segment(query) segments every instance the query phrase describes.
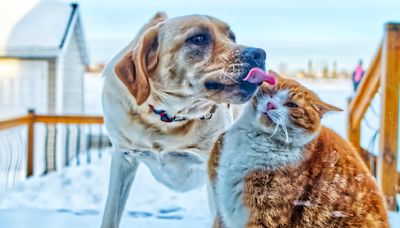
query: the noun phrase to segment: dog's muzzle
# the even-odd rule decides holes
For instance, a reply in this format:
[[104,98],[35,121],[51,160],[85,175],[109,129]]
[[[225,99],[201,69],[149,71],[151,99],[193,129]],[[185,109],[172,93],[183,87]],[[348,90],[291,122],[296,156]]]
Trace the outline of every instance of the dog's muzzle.
[[[242,61],[250,65],[248,70],[249,70],[255,67],[258,67],[264,70],[265,70],[265,66],[266,54],[264,50],[259,48],[255,48],[249,47],[250,48],[245,48],[242,53]],[[245,77],[246,75],[242,76]]]
[[[246,65],[239,77],[236,78],[237,84],[234,86],[239,86],[240,93],[246,96],[252,96],[258,87],[261,83],[254,84],[243,80],[247,76],[251,69],[256,68],[256,67],[265,70],[265,66],[266,54],[264,50],[259,48],[254,48],[251,47],[243,49],[240,59],[241,62],[246,63]],[[227,87],[231,87],[233,85],[228,85],[221,83],[217,81],[208,81],[204,83],[207,90],[223,90]]]

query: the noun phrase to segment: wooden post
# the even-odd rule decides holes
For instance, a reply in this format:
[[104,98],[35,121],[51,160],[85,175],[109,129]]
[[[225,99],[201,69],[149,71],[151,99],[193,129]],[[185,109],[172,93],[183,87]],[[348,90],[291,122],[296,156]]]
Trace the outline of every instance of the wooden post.
[[[360,135],[361,137],[360,130],[360,126],[358,125],[357,127],[353,127],[352,124],[354,116],[350,113],[348,114],[347,125],[347,133],[348,139],[352,144],[357,151],[358,152],[360,152]],[[349,98],[348,101],[348,110],[351,111],[351,106],[350,108],[351,102],[351,98]]]
[[28,177],[33,175],[34,169],[34,132],[35,118],[35,114],[34,110],[28,110],[29,121],[28,126],[27,145],[27,175]]
[[[350,112],[348,115],[347,124],[347,133],[348,139],[359,152],[360,146],[360,128],[359,126],[355,127],[353,127],[352,122],[353,122],[352,118],[354,118],[353,115],[352,116]],[[348,101],[348,110],[351,111],[351,98],[349,98]]]
[[397,167],[397,160],[399,128],[399,105],[400,69],[400,24],[389,23],[385,25],[385,32],[382,56],[382,73],[381,84],[383,95],[382,99],[380,141],[380,146],[377,173],[377,177],[378,183],[381,189],[386,196],[388,209],[393,210],[391,211],[397,210],[396,199]]
[[361,122],[365,115],[372,101],[380,86],[381,66],[382,45],[380,45],[378,50],[368,70],[362,79],[352,99],[349,99],[348,111],[347,130],[348,140],[352,143],[354,147],[360,154],[366,163],[368,168],[374,173],[377,167],[373,163],[376,159],[371,159],[371,155],[367,152],[361,148],[360,144],[361,132]]

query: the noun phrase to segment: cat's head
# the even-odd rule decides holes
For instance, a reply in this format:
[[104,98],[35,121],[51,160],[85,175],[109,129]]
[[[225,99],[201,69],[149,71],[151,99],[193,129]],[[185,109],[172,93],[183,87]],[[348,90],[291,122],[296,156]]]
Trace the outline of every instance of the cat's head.
[[274,75],[278,79],[278,83],[273,86],[265,83],[260,87],[257,93],[253,98],[251,102],[251,106],[256,114],[256,124],[272,136],[270,137],[281,141],[303,145],[311,141],[316,136],[320,129],[321,125],[321,118],[326,114],[330,112],[335,112],[342,111],[342,109],[326,103],[321,100],[315,93],[293,80],[280,77],[277,73],[270,71],[269,73]]

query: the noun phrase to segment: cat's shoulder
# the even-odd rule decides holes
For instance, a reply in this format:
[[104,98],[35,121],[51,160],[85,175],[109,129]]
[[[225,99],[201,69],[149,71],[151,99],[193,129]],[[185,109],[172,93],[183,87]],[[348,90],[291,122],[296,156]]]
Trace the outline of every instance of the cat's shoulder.
[[[324,138],[322,139],[326,140],[330,138],[332,139],[332,142],[334,142],[339,139],[341,139],[338,141],[345,141],[340,135],[333,130],[327,127],[323,126],[322,126],[320,131],[319,138]],[[329,139],[328,142],[330,141]]]
[[365,164],[360,155],[350,142],[346,140],[334,131],[326,127],[322,127],[321,131],[317,139],[317,145],[318,145],[316,149],[321,156],[323,157],[322,162],[333,163],[340,166],[341,164],[346,166],[350,166],[362,172],[367,172],[367,168]]
[[335,151],[339,149],[344,152],[349,153],[355,152],[354,151],[354,147],[346,140],[333,130],[329,128],[323,126],[317,139],[319,144],[325,148],[335,150]]

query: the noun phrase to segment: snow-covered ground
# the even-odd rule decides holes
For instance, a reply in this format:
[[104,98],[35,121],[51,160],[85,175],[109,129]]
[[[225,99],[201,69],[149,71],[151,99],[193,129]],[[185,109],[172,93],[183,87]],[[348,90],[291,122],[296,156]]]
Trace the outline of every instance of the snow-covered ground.
[[[35,177],[18,186],[12,191],[0,195],[0,226],[11,227],[99,227],[106,196],[111,156],[107,153],[102,159],[96,160],[90,165],[67,168],[59,172],[50,174],[45,177]],[[209,214],[205,187],[185,193],[174,192],[156,182],[145,166],[140,166],[122,219],[121,227],[211,227],[210,214]]]
[[[37,177],[27,181],[10,192],[0,195],[0,227],[16,228],[25,227],[39,228],[66,227],[99,227],[106,196],[110,158],[110,154],[90,165],[85,165],[78,167],[71,167],[44,177]],[[185,193],[176,193],[156,182],[144,165],[138,169],[137,177],[133,185],[122,220],[121,227],[189,227],[198,228],[211,227],[211,220],[207,204],[206,189],[204,187]],[[391,213],[391,222],[393,227],[400,226],[400,215]]]
[[[110,163],[110,154],[106,153],[102,159],[96,159],[89,165],[73,166],[43,177],[34,177],[18,185],[13,189],[7,192],[0,193],[0,226],[9,228],[18,227],[99,227],[106,198]],[[122,219],[121,227],[211,227],[211,220],[207,203],[206,188],[204,187],[185,193],[176,193],[156,182],[145,166],[140,166]],[[344,112],[331,115],[324,120],[324,124],[334,129],[341,135],[345,137],[346,123],[347,98],[351,95],[351,84],[347,81],[321,82],[302,80],[303,83],[317,92],[323,100],[343,108]],[[87,97],[91,105],[90,110],[99,110],[100,98],[96,89],[91,88]],[[400,227],[400,213],[390,213],[392,227]],[[96,83],[91,81],[90,84],[100,88],[101,82]],[[101,79],[90,78],[89,80],[97,80]]]

